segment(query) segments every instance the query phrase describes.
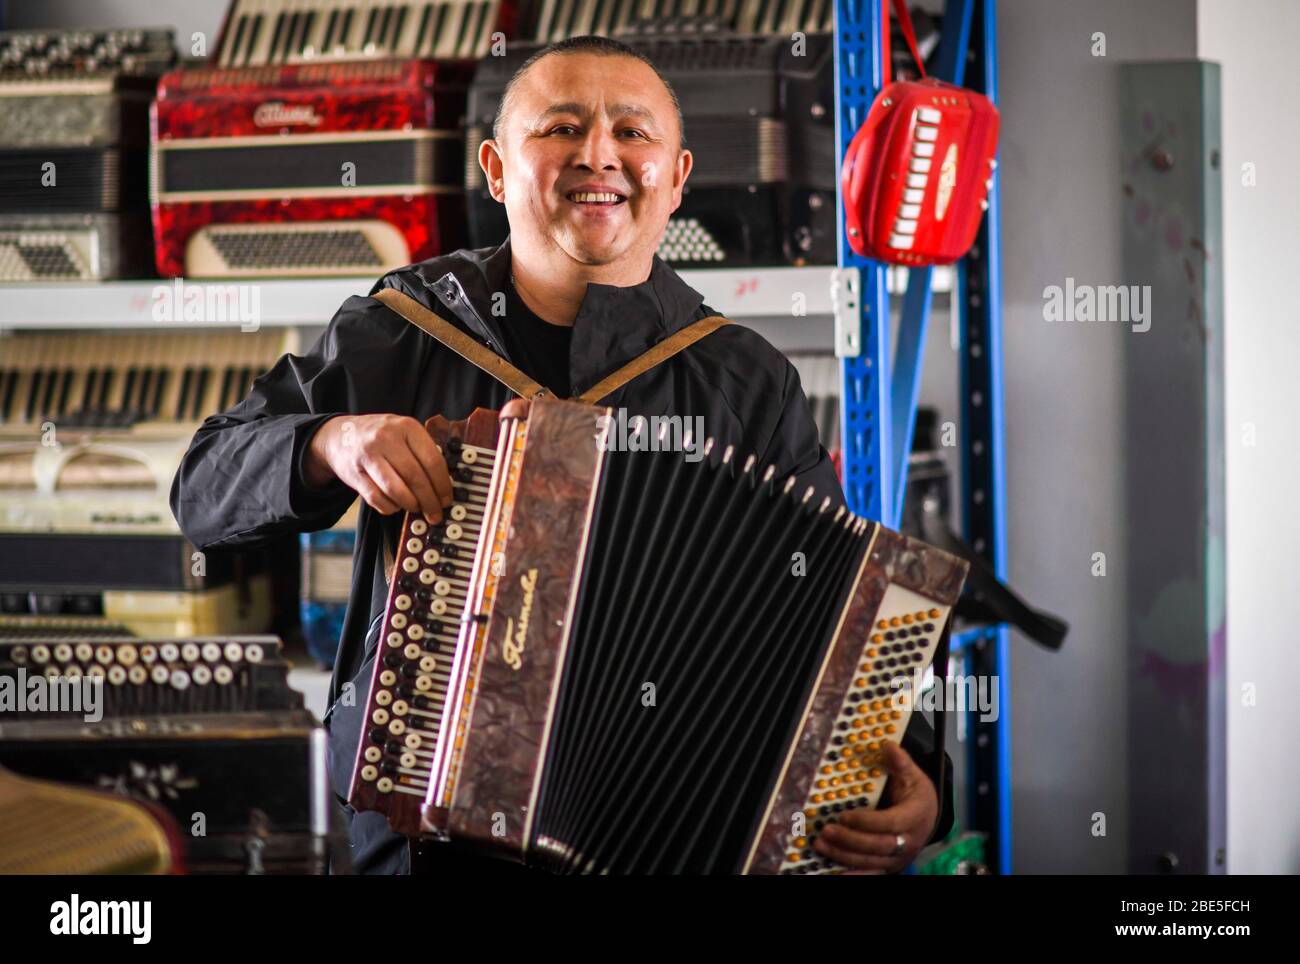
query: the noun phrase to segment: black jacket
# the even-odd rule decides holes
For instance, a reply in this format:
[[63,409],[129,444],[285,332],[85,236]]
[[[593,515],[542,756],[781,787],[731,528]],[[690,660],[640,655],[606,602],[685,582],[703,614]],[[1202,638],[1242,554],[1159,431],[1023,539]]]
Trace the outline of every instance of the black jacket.
[[[316,345],[304,356],[287,355],[256,381],[248,397],[233,409],[207,418],[196,433],[173,482],[170,505],[184,535],[201,550],[252,546],[277,535],[329,528],[357,497],[341,481],[314,491],[305,480],[301,461],[313,433],[326,419],[339,414],[400,413],[422,420],[438,412],[455,421],[478,407],[500,409],[512,396],[509,390],[370,297],[355,296],[343,304]],[[599,401],[632,415],[702,415],[707,435],[789,475],[839,504],[844,498],[830,458],[821,443],[795,369],[786,357],[750,329],[729,324]],[[716,312],[658,256],[647,281],[627,288],[590,284],[575,322],[570,357],[571,383],[575,396],[682,327]],[[331,779],[340,801],[346,797],[370,676],[373,630],[386,602],[382,538],[394,543],[402,516],[384,517],[361,504],[351,593],[330,691]],[[497,248],[462,250],[388,273],[370,292],[389,287],[402,291],[504,356],[501,318],[492,312],[494,293],[505,291],[511,268],[510,239]],[[376,814],[353,818],[354,855],[358,869],[405,870],[404,849]],[[937,777],[930,726],[916,714],[903,742],[922,766]],[[946,833],[952,822],[950,800],[944,801],[938,834]],[[343,685],[355,682],[355,707],[338,701]]]

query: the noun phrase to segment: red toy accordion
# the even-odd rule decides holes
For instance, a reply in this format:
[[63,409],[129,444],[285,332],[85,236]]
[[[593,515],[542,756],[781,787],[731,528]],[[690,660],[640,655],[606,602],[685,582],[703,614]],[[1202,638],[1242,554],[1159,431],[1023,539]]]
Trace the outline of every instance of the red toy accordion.
[[163,76],[152,112],[152,206],[158,271],[164,276],[221,277],[272,275],[306,276],[348,274],[372,275],[464,246],[466,221],[462,186],[465,155],[461,125],[473,62],[408,59],[177,71]]
[[[974,242],[992,182],[999,129],[999,114],[990,100],[979,93],[931,78],[889,83],[887,74],[884,86],[850,144],[840,170],[848,243],[858,255],[887,263],[910,266],[951,263],[964,255]],[[905,3],[894,1],[906,39],[924,78],[924,71]]]

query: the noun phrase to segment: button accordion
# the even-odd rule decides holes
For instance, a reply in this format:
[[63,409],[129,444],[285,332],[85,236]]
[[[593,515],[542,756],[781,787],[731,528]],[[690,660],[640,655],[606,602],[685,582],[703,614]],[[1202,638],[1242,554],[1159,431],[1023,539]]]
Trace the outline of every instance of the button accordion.
[[[723,33],[692,35],[623,35],[618,38],[651,59],[673,88],[682,108],[687,144],[695,160],[678,209],[671,215],[657,252],[666,262],[683,267],[834,264],[836,248],[833,37],[828,33],[809,33],[793,45],[789,37]],[[493,119],[513,71],[541,45],[512,45],[508,57],[487,59],[480,65],[470,89],[467,126],[466,187],[472,246],[499,244],[509,232],[504,206],[492,197],[477,159],[478,146],[490,136]]]
[[153,211],[158,271],[167,277],[373,275],[465,246],[465,215],[462,179],[464,103],[475,59],[488,54],[494,37],[511,27],[514,7],[508,0],[445,0],[381,5],[297,0],[236,0],[211,68],[173,72],[162,79],[153,111]]
[[0,32],[0,281],[95,280],[149,274],[151,245],[147,189],[148,109],[157,78],[175,59],[171,33],[161,30]]
[[0,639],[0,765],[24,776],[94,788],[164,807],[181,827],[186,869],[192,873],[323,873],[328,827],[324,733],[291,686],[279,639],[271,636],[168,639],[71,636]]
[[882,744],[901,740],[913,710],[914,685],[933,659],[966,573],[965,562],[854,515],[755,462],[705,442],[695,463],[664,449],[669,423],[610,449],[609,410],[544,399],[498,414],[479,410],[461,424],[434,417],[427,427],[444,452],[456,484],[455,502],[438,526],[408,514],[395,554],[350,792],[353,808],[383,812],[396,832],[456,842],[554,872],[667,873],[818,873],[837,870],[810,848],[822,826],[838,812],[877,806],[885,786]]

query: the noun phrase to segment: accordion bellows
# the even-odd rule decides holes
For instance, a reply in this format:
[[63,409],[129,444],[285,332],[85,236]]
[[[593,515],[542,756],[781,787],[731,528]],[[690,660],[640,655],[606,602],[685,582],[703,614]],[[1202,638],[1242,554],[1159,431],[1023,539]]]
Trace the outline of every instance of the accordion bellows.
[[398,831],[462,842],[560,873],[819,873],[837,869],[810,847],[822,825],[846,809],[877,806],[884,788],[882,742],[901,739],[910,717],[912,681],[930,664],[965,576],[966,563],[831,505],[836,501],[711,444],[688,446],[696,458],[652,444],[613,451],[599,430],[610,410],[550,400],[532,402],[524,419],[478,411],[465,423],[430,422],[458,486],[455,504],[439,527],[408,516],[398,548],[351,793],[354,808],[381,810]]

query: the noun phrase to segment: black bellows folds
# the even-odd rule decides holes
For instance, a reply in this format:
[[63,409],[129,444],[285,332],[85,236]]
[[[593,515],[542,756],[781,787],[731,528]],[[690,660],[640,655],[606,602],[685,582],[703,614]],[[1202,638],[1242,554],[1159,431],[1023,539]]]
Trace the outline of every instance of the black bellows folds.
[[691,463],[680,452],[607,452],[568,649],[561,677],[533,825],[530,861],[560,873],[734,873],[740,871],[792,742],[866,547],[866,532],[854,532],[854,516],[821,507],[824,494],[785,488],[785,478],[766,479],[718,453]]

